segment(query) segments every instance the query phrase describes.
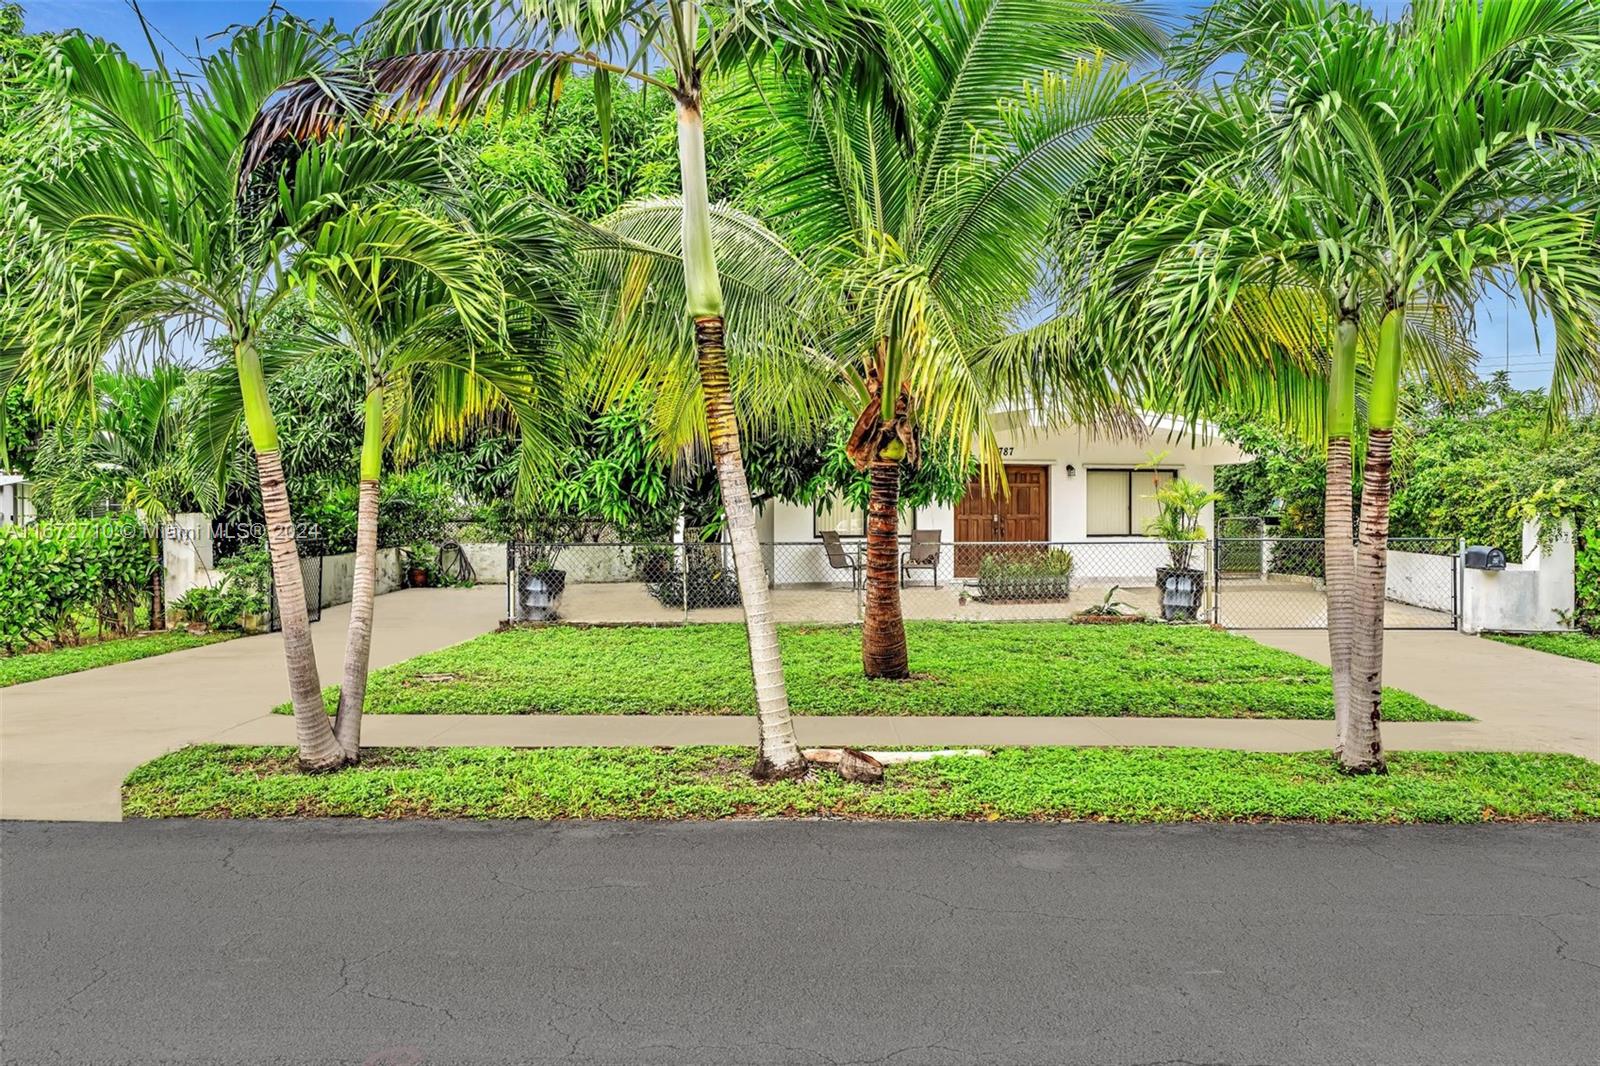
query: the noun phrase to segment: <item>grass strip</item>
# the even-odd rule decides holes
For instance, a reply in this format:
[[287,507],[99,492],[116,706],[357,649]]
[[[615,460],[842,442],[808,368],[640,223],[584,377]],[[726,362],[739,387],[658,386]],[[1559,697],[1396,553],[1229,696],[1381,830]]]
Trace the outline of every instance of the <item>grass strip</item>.
[[165,632],[107,640],[94,643],[0,657],[0,688],[217,643],[239,635],[232,633],[192,634],[185,630],[173,630]]
[[1484,634],[1487,638],[1503,643],[1527,648],[1554,655],[1600,664],[1600,637],[1579,633],[1547,633],[1543,634]]
[[1289,820],[1368,823],[1587,820],[1600,818],[1600,765],[1569,754],[1395,752],[1387,775],[1344,777],[1328,753],[1268,753],[1182,748],[1016,748],[996,750],[992,758],[949,758],[888,768],[882,786],[852,784],[825,770],[804,781],[758,783],[748,776],[754,752],[740,747],[515,749],[509,748],[370,749],[359,766],[328,774],[301,773],[292,748],[205,745],[173,752],[133,770],[123,788],[126,817],[272,818],[299,817],[526,819],[702,819],[797,817],[933,820],[1096,820],[1129,822]]

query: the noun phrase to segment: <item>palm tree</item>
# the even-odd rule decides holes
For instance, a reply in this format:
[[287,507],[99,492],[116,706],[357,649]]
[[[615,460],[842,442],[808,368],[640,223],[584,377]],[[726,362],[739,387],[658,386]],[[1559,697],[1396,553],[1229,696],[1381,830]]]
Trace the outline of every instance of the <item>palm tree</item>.
[[[1107,157],[1064,213],[1057,245],[1059,285],[1077,309],[1075,317],[1124,380],[1133,382],[1146,407],[1203,418],[1222,413],[1264,418],[1326,445],[1325,567],[1336,717],[1342,723],[1348,706],[1354,570],[1351,444],[1358,386],[1366,393],[1382,319],[1347,258],[1330,254],[1307,204],[1278,195],[1282,180],[1256,149],[1272,118],[1252,95],[1226,91],[1177,95],[1138,137],[1135,152]],[[1448,391],[1470,375],[1473,358],[1465,322],[1445,307],[1417,305],[1404,317],[1404,343],[1431,384]]]
[[108,508],[119,508],[162,520],[181,510],[215,511],[221,500],[226,471],[206,463],[193,444],[193,429],[200,420],[202,395],[181,367],[157,366],[149,375],[102,372],[96,379],[97,407],[91,412],[49,428],[39,440],[31,476],[34,501],[42,513],[55,518],[80,517]]
[[335,128],[351,108],[375,110],[387,116],[433,110],[456,114],[490,107],[523,108],[538,96],[553,97],[572,68],[593,70],[602,131],[609,125],[611,78],[622,77],[667,94],[675,101],[682,190],[681,233],[685,309],[695,337],[702,406],[725,508],[748,633],[757,700],[760,743],[756,771],[763,776],[798,776],[807,767],[794,736],[750,492],[745,476],[729,371],[722,276],[718,271],[706,177],[703,112],[707,88],[723,71],[742,71],[762,62],[815,83],[845,83],[894,101],[881,29],[864,0],[728,0],[707,4],[690,0],[389,0],[366,36],[372,49],[389,57],[375,60],[344,82],[328,79],[306,82],[260,118],[249,166],[284,138],[318,135]]
[[[345,761],[323,707],[275,422],[267,398],[261,351],[271,314],[327,262],[361,263],[392,255],[422,254],[438,240],[437,224],[415,211],[388,205],[398,187],[437,187],[444,178],[437,151],[420,137],[386,143],[340,137],[250,173],[242,197],[236,195],[247,134],[260,107],[286,84],[328,68],[336,58],[331,43],[296,20],[281,17],[238,31],[227,47],[206,59],[194,81],[142,70],[118,50],[95,40],[72,36],[59,44],[71,104],[93,144],[61,171],[25,185],[24,194],[45,238],[44,262],[19,365],[34,399],[60,406],[92,402],[95,372],[108,353],[120,350],[153,355],[179,343],[204,352],[219,351],[232,361],[256,462],[278,598],[301,763],[311,769],[335,768]],[[491,297],[465,279],[452,290],[464,317],[486,329],[495,311]],[[447,258],[436,273],[446,278],[455,266]]]
[[863,654],[865,676],[898,679],[910,676],[899,584],[898,504],[902,472],[917,465],[923,437],[964,454],[975,447],[990,479],[1002,476],[989,414],[1000,403],[1035,407],[1049,419],[1094,420],[1122,406],[1098,367],[1063,359],[1033,341],[1049,332],[1014,334],[1014,324],[1036,284],[1057,201],[1117,139],[1140,126],[1150,90],[1130,80],[1127,66],[1105,62],[1101,49],[1129,58],[1154,53],[1162,35],[1136,6],[1074,0],[939,0],[893,6],[912,147],[908,152],[895,133],[895,118],[872,98],[845,90],[824,98],[768,85],[754,104],[767,116],[752,155],[767,161],[756,184],[773,221],[797,254],[841,294],[841,325],[827,344],[857,399],[849,452],[858,469],[870,472]]
[[[549,221],[524,205],[493,206],[473,199],[461,221],[440,226],[438,240],[460,246],[454,255],[460,267],[447,276],[436,272],[443,261],[436,247],[424,255],[386,257],[369,263],[340,262],[346,239],[323,232],[308,250],[314,258],[315,311],[331,323],[333,332],[311,331],[312,350],[345,353],[357,361],[365,382],[353,583],[343,674],[334,733],[349,762],[358,761],[375,604],[380,483],[387,441],[402,458],[461,435],[471,426],[498,412],[512,415],[521,433],[523,492],[542,457],[548,457],[562,373],[549,344],[552,330],[570,328],[574,314],[552,278],[562,254]],[[461,315],[452,289],[465,283],[496,291],[504,282],[510,285],[507,336],[484,338]]]
[[[1557,325],[1557,400],[1593,389],[1600,318],[1600,261],[1596,257],[1592,144],[1600,125],[1596,48],[1600,27],[1591,1],[1527,0],[1420,4],[1396,24],[1380,22],[1358,5],[1315,0],[1285,0],[1248,9],[1220,6],[1207,16],[1187,48],[1186,67],[1202,70],[1218,54],[1243,53],[1244,67],[1223,98],[1239,111],[1262,117],[1238,150],[1141,214],[1127,237],[1114,242],[1119,268],[1142,278],[1143,294],[1120,320],[1140,319],[1147,342],[1179,339],[1173,359],[1201,354],[1200,333],[1251,288],[1309,292],[1320,307],[1327,368],[1325,428],[1329,451],[1327,572],[1340,765],[1352,774],[1383,770],[1379,731],[1390,451],[1403,373],[1430,347],[1409,342],[1417,319],[1463,323],[1483,291],[1508,276],[1533,308],[1549,311]],[[1366,452],[1359,546],[1350,547],[1350,456],[1361,349],[1370,353]]]

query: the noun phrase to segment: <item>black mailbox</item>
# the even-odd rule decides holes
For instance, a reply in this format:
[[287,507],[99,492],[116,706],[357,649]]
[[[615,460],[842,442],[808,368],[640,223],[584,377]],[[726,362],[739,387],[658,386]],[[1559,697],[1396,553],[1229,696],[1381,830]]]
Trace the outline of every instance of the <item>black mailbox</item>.
[[1504,552],[1499,548],[1477,545],[1479,546],[1468,546],[1465,551],[1464,564],[1466,568],[1485,570],[1504,570],[1507,564]]

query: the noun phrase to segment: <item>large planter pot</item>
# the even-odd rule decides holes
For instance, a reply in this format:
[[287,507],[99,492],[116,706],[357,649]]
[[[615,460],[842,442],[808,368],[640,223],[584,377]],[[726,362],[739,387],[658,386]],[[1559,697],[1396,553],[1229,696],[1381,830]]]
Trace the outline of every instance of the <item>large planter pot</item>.
[[566,572],[558,570],[527,571],[520,572],[517,579],[518,621],[552,621],[557,617],[556,604],[565,587]]
[[1196,569],[1161,567],[1156,570],[1156,582],[1161,604],[1161,617],[1168,621],[1192,621],[1197,620],[1202,603],[1204,590],[1204,572]]

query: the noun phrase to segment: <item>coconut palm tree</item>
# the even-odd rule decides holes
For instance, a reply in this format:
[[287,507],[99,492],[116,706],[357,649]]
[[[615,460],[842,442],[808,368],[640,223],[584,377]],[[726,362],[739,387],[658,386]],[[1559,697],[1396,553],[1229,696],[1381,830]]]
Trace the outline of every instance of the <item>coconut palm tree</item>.
[[351,265],[409,256],[449,282],[459,312],[481,332],[493,332],[499,297],[471,269],[471,242],[454,241],[427,215],[389,202],[399,188],[440,187],[445,177],[436,149],[421,138],[376,140],[344,136],[277,155],[239,180],[247,135],[261,106],[285,85],[328,68],[335,60],[334,44],[296,19],[276,18],[238,31],[226,47],[203,61],[197,79],[178,79],[164,68],[145,72],[115,48],[89,38],[69,37],[58,44],[69,103],[93,143],[66,167],[24,186],[24,195],[44,237],[44,260],[19,365],[34,400],[64,406],[93,402],[95,373],[108,353],[123,350],[151,357],[182,345],[191,357],[217,352],[232,362],[256,462],[278,597],[301,762],[313,770],[337,767],[345,760],[323,708],[275,423],[268,400],[260,350],[274,310],[333,261]]
[[758,774],[790,777],[806,770],[791,723],[771,605],[743,463],[729,373],[724,295],[707,193],[703,119],[706,91],[721,74],[765,64],[816,84],[850,84],[895,104],[881,28],[866,0],[722,0],[710,4],[689,0],[389,0],[365,37],[377,57],[347,79],[318,79],[277,101],[259,122],[251,164],[284,138],[317,135],[336,128],[352,107],[394,116],[433,110],[455,115],[482,108],[521,108],[559,93],[562,81],[573,68],[594,71],[602,132],[609,124],[611,78],[622,77],[667,94],[675,101],[682,197],[680,222],[685,308],[694,333],[704,417],[725,508],[749,638],[759,720]]
[[[1194,338],[1252,287],[1313,293],[1323,309],[1329,459],[1327,572],[1341,767],[1356,774],[1385,768],[1379,732],[1390,452],[1402,377],[1418,357],[1408,331],[1419,316],[1464,323],[1484,291],[1508,278],[1534,309],[1549,312],[1556,322],[1558,401],[1593,392],[1600,317],[1600,259],[1596,258],[1593,140],[1600,127],[1596,48],[1600,27],[1592,0],[1499,0],[1419,3],[1399,22],[1382,23],[1358,5],[1315,0],[1285,0],[1248,9],[1219,5],[1179,54],[1192,72],[1222,54],[1243,54],[1244,65],[1225,95],[1238,110],[1263,116],[1240,150],[1197,177],[1191,186],[1145,209],[1114,257],[1142,279],[1143,296],[1126,312],[1141,320],[1149,340],[1183,338],[1172,358],[1190,359],[1202,350]],[[1360,542],[1350,549],[1350,462],[1359,350],[1371,352]]]
[[1001,403],[1036,408],[1047,420],[1092,421],[1122,408],[1100,367],[1061,358],[1032,342],[1050,331],[1017,334],[1016,322],[1034,290],[1058,201],[1115,141],[1141,126],[1152,93],[1148,85],[1130,82],[1128,66],[1105,61],[1103,50],[1128,58],[1154,53],[1162,34],[1136,5],[1064,0],[939,0],[891,6],[912,147],[907,151],[879,101],[848,90],[822,97],[768,84],[754,103],[766,116],[751,154],[766,161],[755,184],[775,227],[802,259],[840,294],[840,326],[826,344],[855,397],[856,422],[848,442],[851,459],[870,475],[862,667],[869,678],[904,678],[910,675],[899,583],[898,503],[902,472],[917,465],[923,436],[964,453],[975,448],[990,479],[1002,476],[989,414]]

